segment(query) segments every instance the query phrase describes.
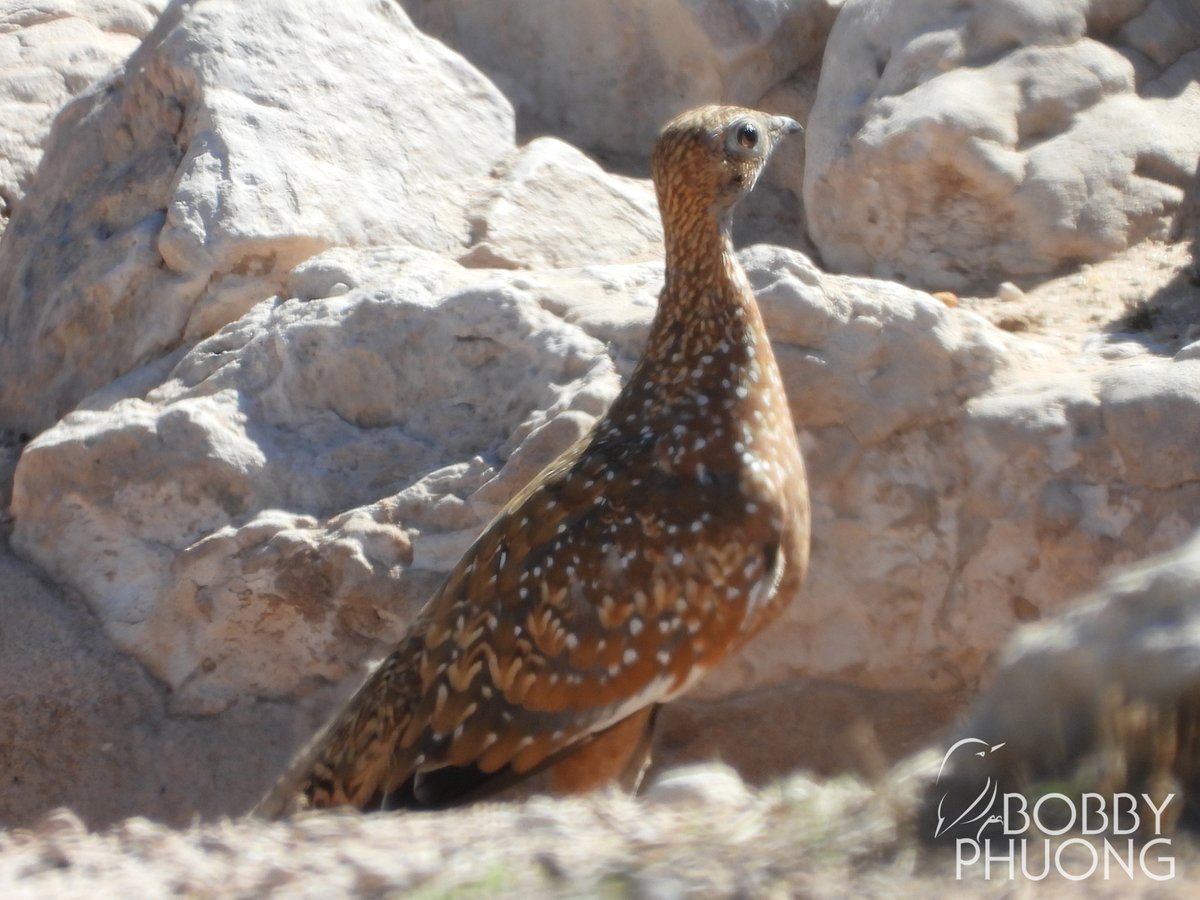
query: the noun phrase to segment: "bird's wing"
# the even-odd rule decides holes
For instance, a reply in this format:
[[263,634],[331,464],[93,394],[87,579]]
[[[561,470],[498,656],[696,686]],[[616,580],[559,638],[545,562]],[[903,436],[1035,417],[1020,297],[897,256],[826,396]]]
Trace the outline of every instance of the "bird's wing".
[[271,814],[288,793],[306,793],[314,805],[361,805],[380,793],[391,793],[415,772],[469,764],[488,774],[507,766],[522,773],[647,705],[672,699],[748,637],[755,608],[771,600],[783,566],[776,527],[747,511],[735,477],[708,476],[704,485],[623,469],[620,451],[585,453],[580,446],[563,457],[513,500],[472,546],[413,625],[400,647],[377,669],[310,751],[299,759],[262,811]]

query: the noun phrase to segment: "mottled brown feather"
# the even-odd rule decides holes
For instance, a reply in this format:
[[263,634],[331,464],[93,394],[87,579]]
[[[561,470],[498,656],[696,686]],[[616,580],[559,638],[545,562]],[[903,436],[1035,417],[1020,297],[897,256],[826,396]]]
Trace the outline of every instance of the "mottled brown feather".
[[575,791],[625,777],[648,753],[652,709],[678,695],[775,618],[798,591],[807,564],[809,512],[805,475],[782,383],[752,291],[733,255],[728,212],[752,186],[778,137],[797,128],[790,120],[732,107],[704,107],[669,122],[655,147],[652,166],[664,224],[667,261],[665,284],[644,356],[612,407],[591,433],[561,456],[511,501],[473,544],[411,626],[403,641],[292,766],[259,808],[267,816],[302,807],[369,806],[429,773],[451,766],[521,774],[549,767],[552,788]]

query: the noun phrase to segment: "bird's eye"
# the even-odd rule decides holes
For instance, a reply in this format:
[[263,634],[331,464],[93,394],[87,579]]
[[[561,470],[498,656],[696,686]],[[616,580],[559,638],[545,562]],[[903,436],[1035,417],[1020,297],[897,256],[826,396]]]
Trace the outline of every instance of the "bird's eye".
[[736,133],[736,139],[739,145],[746,149],[753,149],[757,146],[759,138],[759,132],[757,127],[751,122],[744,122],[738,126]]
[[760,158],[766,148],[759,125],[750,118],[741,118],[732,123],[725,132],[725,148],[728,155],[735,159]]

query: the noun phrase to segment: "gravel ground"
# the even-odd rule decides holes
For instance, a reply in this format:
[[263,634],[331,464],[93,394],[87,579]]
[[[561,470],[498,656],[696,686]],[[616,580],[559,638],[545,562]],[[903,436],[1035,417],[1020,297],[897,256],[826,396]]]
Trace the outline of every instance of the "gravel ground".
[[[977,865],[956,879],[954,851],[923,845],[913,828],[917,777],[872,786],[851,778],[817,781],[799,775],[759,791],[748,789],[731,769],[708,765],[667,774],[638,801],[612,793],[559,801],[543,798],[512,804],[487,804],[439,814],[312,814],[289,822],[219,821],[176,830],[142,819],[130,819],[105,832],[91,833],[68,811],[55,812],[31,829],[0,834],[0,894],[8,898],[245,897],[647,897],[864,897],[931,896],[951,888],[958,897],[1007,897],[1027,895],[1119,897],[1193,897],[1200,888],[1200,848],[1192,837],[1173,836],[1174,877],[1164,882],[1114,869],[1106,882],[1101,872],[1077,884],[1055,873],[1041,883],[1008,879],[1002,867],[985,881]],[[1066,871],[1083,871],[1078,852]]]

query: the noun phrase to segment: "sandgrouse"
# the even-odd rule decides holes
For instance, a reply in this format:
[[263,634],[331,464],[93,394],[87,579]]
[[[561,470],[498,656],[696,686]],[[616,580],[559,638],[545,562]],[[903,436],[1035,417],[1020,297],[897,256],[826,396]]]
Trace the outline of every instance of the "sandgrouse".
[[437,806],[469,799],[534,774],[554,793],[581,792],[615,781],[632,790],[646,764],[655,709],[683,692],[777,617],[799,588],[808,563],[809,507],[805,473],[779,371],[751,288],[733,252],[729,218],[737,199],[749,192],[779,139],[800,129],[791,119],[734,107],[710,106],[684,113],[667,124],[653,149],[652,166],[666,245],[665,282],[643,357],[605,417],[513,499],[472,545],[396,647],[258,806],[262,816],[311,807]]

